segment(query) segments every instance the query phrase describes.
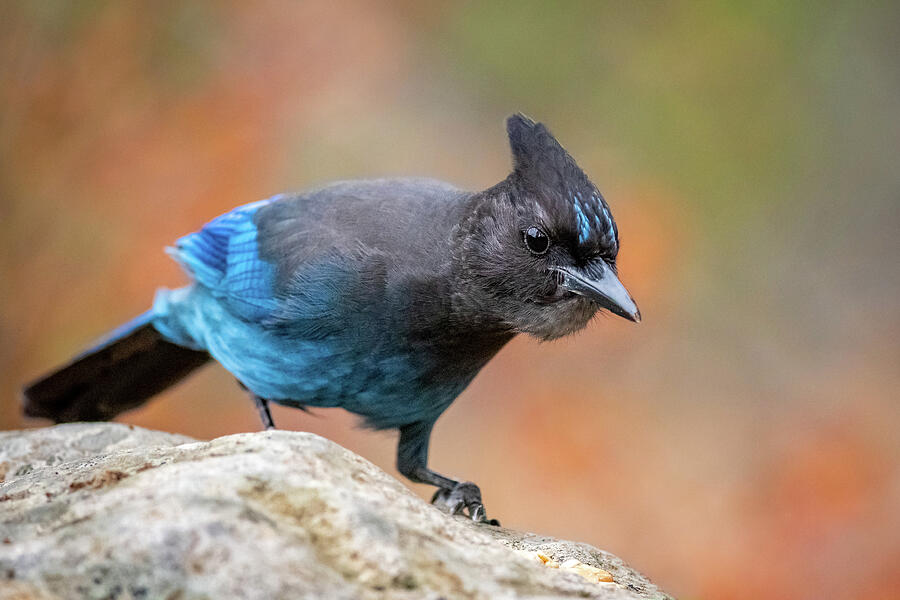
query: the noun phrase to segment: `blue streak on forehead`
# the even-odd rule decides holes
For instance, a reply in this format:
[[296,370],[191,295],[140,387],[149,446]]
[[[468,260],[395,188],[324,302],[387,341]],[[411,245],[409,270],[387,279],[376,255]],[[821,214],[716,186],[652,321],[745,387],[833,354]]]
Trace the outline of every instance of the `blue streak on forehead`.
[[590,225],[582,207],[580,195],[576,192],[574,195],[574,206],[578,222],[579,230],[579,235],[578,239],[579,243],[585,243],[589,237],[590,233]]
[[613,221],[608,209],[606,205],[602,201],[595,198],[595,202],[597,200],[602,208],[603,215],[606,222],[606,232],[609,237],[615,239],[615,231]]
[[[580,192],[571,192],[570,197],[572,201],[578,224],[578,242],[583,245],[590,237],[592,228],[598,233],[615,241],[615,227],[610,213],[602,198],[596,193],[592,194],[587,202],[583,200]],[[594,219],[588,218],[589,212]]]

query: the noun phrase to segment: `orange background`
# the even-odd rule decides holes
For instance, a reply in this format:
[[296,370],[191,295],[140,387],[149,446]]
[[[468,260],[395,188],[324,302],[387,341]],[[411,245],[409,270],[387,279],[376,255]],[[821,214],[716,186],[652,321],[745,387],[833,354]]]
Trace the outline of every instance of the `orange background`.
[[[389,175],[428,175],[478,190],[503,179],[510,168],[502,118],[519,109],[548,124],[607,196],[623,236],[619,270],[645,316],[639,327],[616,318],[600,318],[575,337],[548,344],[517,338],[490,364],[439,422],[432,443],[432,467],[481,483],[489,511],[508,526],[586,541],[616,553],[681,598],[900,598],[900,268],[899,72],[896,4],[742,3],[602,6],[598,3],[228,2],[35,2],[6,3],[0,16],[0,399],[0,429],[40,426],[21,418],[17,398],[21,383],[66,359],[101,333],[148,307],[156,286],[179,286],[187,279],[161,250],[173,240],[236,205],[334,179]],[[222,369],[214,365],[121,421],[204,438],[259,428],[253,406]],[[300,411],[274,408],[278,426],[324,434],[393,472],[395,434],[364,431],[340,410]]]

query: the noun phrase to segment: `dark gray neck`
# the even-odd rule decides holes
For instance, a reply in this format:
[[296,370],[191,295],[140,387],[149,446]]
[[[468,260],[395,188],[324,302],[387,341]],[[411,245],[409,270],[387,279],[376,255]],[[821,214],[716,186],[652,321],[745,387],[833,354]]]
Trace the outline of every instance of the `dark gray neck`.
[[471,244],[475,242],[472,231],[486,216],[492,198],[487,191],[467,195],[456,202],[447,217],[447,249],[435,248],[436,252],[444,251],[450,257],[448,267],[438,276],[414,282],[408,289],[407,337],[414,345],[418,344],[439,359],[438,363],[454,365],[454,369],[476,372],[494,356],[516,333],[496,315],[491,294],[466,266],[467,255],[472,251]]

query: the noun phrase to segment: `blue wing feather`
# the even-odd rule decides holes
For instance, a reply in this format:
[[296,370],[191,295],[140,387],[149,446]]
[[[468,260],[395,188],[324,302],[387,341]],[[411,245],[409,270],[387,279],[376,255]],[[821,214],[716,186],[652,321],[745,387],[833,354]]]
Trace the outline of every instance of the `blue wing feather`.
[[272,313],[277,307],[273,286],[275,271],[273,266],[259,258],[257,239],[257,229],[253,219],[257,209],[280,198],[276,197],[242,206],[218,217],[198,231],[180,238],[170,252],[198,283],[209,289],[215,296],[226,302],[237,315],[250,319],[260,319]]

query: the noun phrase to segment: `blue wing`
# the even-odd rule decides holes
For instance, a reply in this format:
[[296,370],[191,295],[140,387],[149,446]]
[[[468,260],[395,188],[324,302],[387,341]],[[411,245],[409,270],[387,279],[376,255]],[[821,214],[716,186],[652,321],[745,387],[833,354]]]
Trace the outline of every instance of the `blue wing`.
[[263,319],[278,308],[274,291],[275,267],[259,258],[257,239],[257,228],[252,219],[259,208],[280,198],[276,197],[242,206],[218,217],[196,232],[180,238],[169,252],[193,277],[197,282],[207,288],[218,298],[225,303],[234,314],[249,320]]

